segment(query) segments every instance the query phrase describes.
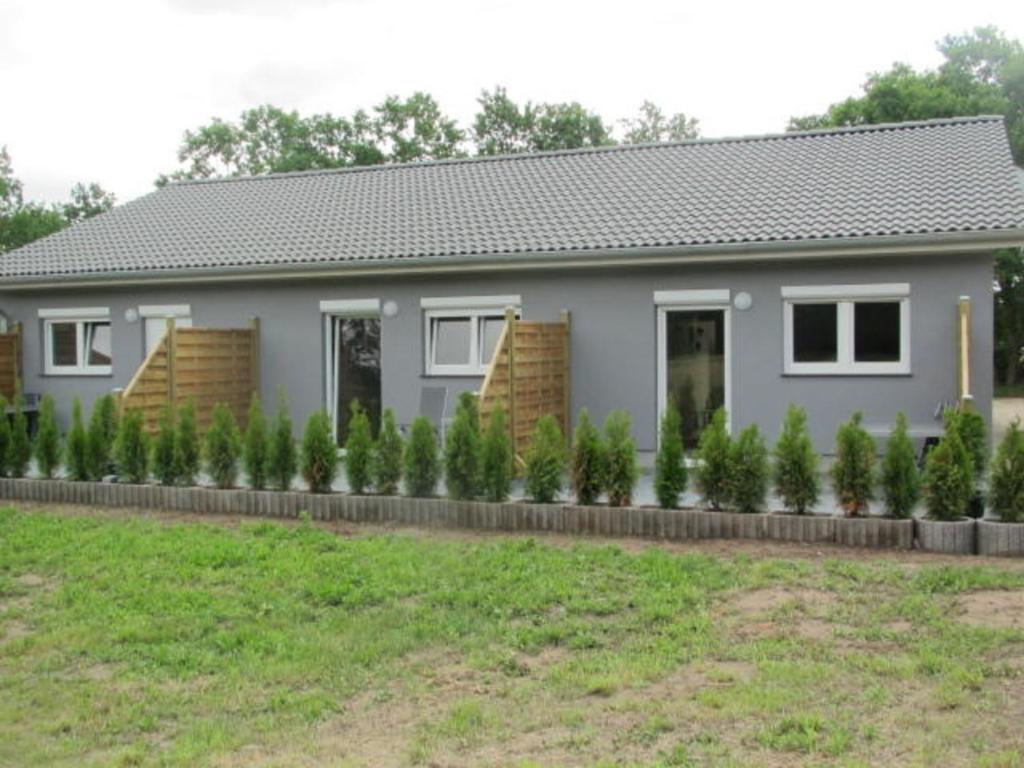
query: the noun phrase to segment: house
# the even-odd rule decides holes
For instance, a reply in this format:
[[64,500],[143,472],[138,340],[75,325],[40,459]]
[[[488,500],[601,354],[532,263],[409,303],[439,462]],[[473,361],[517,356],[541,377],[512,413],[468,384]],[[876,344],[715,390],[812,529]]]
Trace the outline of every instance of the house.
[[[1004,125],[999,117],[977,117],[795,133],[174,183],[0,258],[0,310],[23,325],[24,389],[54,394],[63,420],[75,394],[87,401],[128,383],[172,315],[179,326],[238,327],[254,316],[261,318],[261,393],[267,403],[285,386],[298,424],[314,409],[326,407],[339,427],[346,402],[355,396],[373,409],[390,405],[403,423],[417,416],[424,387],[479,390],[509,307],[525,320],[554,320],[563,308],[571,312],[571,408],[587,407],[597,420],[616,407],[630,411],[639,449],[655,449],[659,411],[671,397],[685,410],[688,441],[716,406],[726,406],[733,430],[756,421],[773,437],[788,403],[804,405],[818,449],[829,451],[837,424],[858,409],[879,434],[904,410],[919,435],[936,430],[936,410],[968,390],[986,416],[992,399],[993,252],[1024,241],[1024,190],[1012,162]],[[962,339],[957,308],[960,297],[970,297],[970,339]]]

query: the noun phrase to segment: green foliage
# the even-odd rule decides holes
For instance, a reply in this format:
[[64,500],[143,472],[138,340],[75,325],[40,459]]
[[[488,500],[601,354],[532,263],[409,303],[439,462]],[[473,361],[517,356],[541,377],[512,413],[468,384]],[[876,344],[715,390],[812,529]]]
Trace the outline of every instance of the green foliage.
[[1009,248],[997,252],[995,263],[995,278],[997,286],[994,296],[996,369],[1001,373],[1001,382],[1009,388],[1024,382],[1024,363],[1021,353],[1024,348],[1024,248]]
[[505,502],[511,489],[514,466],[514,455],[504,407],[499,403],[491,413],[488,425],[482,439],[481,456],[481,489],[486,499],[493,502]]
[[411,425],[409,441],[406,446],[404,461],[404,474],[407,494],[414,497],[429,497],[435,494],[441,466],[438,451],[438,440],[433,424],[424,415],[415,419]]
[[989,484],[989,499],[993,512],[1004,522],[1024,522],[1024,435],[1021,431],[1019,422],[1014,422],[1010,426],[1000,443],[991,464]]
[[606,450],[601,434],[590,418],[588,410],[584,407],[579,414],[573,440],[570,465],[570,473],[573,490],[578,504],[585,505],[592,505],[596,503],[605,486],[606,470]]
[[659,445],[655,463],[655,492],[659,505],[665,509],[673,509],[679,506],[679,498],[686,489],[688,478],[682,435],[682,421],[680,413],[674,403],[669,403],[663,413],[660,425]]
[[807,428],[807,415],[805,410],[795,405],[789,405],[779,437],[774,449],[774,480],[776,492],[788,510],[803,514],[817,503],[820,492],[820,480],[818,472],[819,458]]
[[459,397],[454,418],[445,436],[444,460],[445,478],[448,494],[452,499],[472,499],[478,494],[480,483],[480,433],[478,409],[475,394],[471,392],[462,392]]
[[126,412],[120,421],[114,447],[118,473],[122,482],[141,484],[148,480],[148,460],[149,456],[148,437],[144,430],[142,413],[136,409]]
[[972,466],[977,486],[985,475],[988,458],[988,441],[986,424],[983,417],[977,412],[973,410],[950,411],[946,412],[946,417],[957,431],[964,446],[971,458]]
[[278,392],[278,405],[271,429],[268,459],[268,475],[272,487],[278,490],[290,490],[298,465],[298,461],[292,422],[289,415],[286,397],[283,388]]
[[7,402],[4,396],[0,393],[0,476],[5,476],[8,474],[9,454],[9,450],[11,443],[11,431],[10,422],[7,416]]
[[372,464],[374,443],[369,418],[356,399],[350,402],[350,416],[348,436],[345,445],[345,469],[350,492],[357,495],[365,493],[372,483],[373,468]]
[[338,464],[338,451],[332,432],[330,419],[325,410],[319,410],[309,416],[303,433],[300,454],[300,471],[310,490],[315,493],[324,493],[329,492],[337,474]]
[[225,489],[234,487],[238,473],[238,464],[241,451],[241,438],[234,415],[228,406],[219,402],[213,408],[210,424],[204,439],[203,449],[206,471],[218,488]]
[[858,515],[867,511],[870,501],[874,499],[876,448],[874,439],[861,425],[863,415],[857,411],[849,421],[842,424],[837,431],[836,442],[836,456],[831,469],[831,474],[835,495],[844,511],[849,515]]
[[759,429],[755,423],[744,428],[730,449],[730,467],[729,496],[739,512],[758,513],[763,509],[771,474],[768,449]]
[[667,117],[657,105],[649,101],[644,101],[636,118],[620,120],[626,132],[622,141],[626,144],[656,143],[667,141],[671,142],[695,139],[699,137],[698,120],[694,118],[688,118],[684,113],[677,113]]
[[160,415],[157,434],[152,446],[151,465],[153,474],[162,485],[173,485],[177,477],[177,469],[175,459],[176,427],[175,420],[175,411],[172,404],[168,403],[162,410]]
[[100,480],[114,471],[113,461],[114,447],[119,428],[117,404],[112,394],[105,394],[95,401],[92,410],[87,435],[86,447],[88,471],[91,480]]
[[914,507],[920,496],[920,480],[914,444],[908,433],[908,421],[904,412],[897,413],[895,426],[890,434],[885,455],[882,464],[880,478],[886,508],[890,516],[903,519],[910,518]]
[[974,483],[974,474],[970,456],[956,429],[948,426],[945,435],[938,445],[929,452],[923,476],[924,497],[929,516],[933,519],[945,521],[959,520],[965,515],[973,493]]
[[605,484],[611,506],[629,506],[632,501],[632,493],[639,475],[635,442],[631,434],[631,419],[627,411],[620,410],[610,412],[604,424],[605,452]]
[[201,454],[194,402],[190,397],[178,410],[177,426],[174,444],[174,471],[176,481],[187,486],[194,486],[200,467]]
[[47,394],[42,397],[38,418],[38,423],[34,446],[34,452],[37,468],[43,477],[48,479],[53,477],[60,464],[61,447],[59,430],[56,419],[55,404],[51,395]]
[[537,421],[525,453],[525,486],[528,496],[538,503],[551,503],[562,488],[566,462],[565,441],[557,422],[552,415],[545,415]]
[[254,393],[248,414],[246,430],[243,438],[242,461],[248,485],[254,490],[262,490],[266,487],[268,475],[269,455],[269,444],[267,423],[258,394]]
[[727,415],[724,408],[719,408],[714,413],[711,421],[702,432],[699,439],[697,451],[698,463],[695,470],[695,483],[706,504],[717,510],[729,501],[731,465],[732,441],[727,428]]
[[[67,435],[65,447],[65,463],[70,479],[77,481],[85,481],[89,479],[89,472],[87,450],[87,434],[84,423],[81,399],[75,396],[72,403],[71,425]],[[3,462],[3,450],[0,448],[0,466]],[[0,414],[3,414],[3,405],[0,401]],[[1,419],[6,423],[6,416]]]
[[28,423],[24,410],[24,398],[20,391],[16,393],[14,404],[14,413],[11,421],[10,436],[7,452],[7,464],[10,475],[17,478],[24,477],[27,472],[32,455],[32,446],[28,433]]
[[398,491],[402,473],[404,446],[402,438],[397,426],[393,410],[389,408],[384,408],[382,415],[381,427],[374,448],[373,465],[374,483],[378,492],[385,495],[395,495]]

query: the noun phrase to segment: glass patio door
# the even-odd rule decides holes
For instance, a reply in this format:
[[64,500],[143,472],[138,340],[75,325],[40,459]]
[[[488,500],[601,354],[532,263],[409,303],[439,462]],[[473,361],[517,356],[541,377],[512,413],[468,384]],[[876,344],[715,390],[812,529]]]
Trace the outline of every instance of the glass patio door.
[[359,317],[331,316],[330,321],[329,349],[331,358],[329,369],[328,400],[336,439],[340,445],[346,441],[351,414],[350,403],[357,399],[368,415],[375,435],[379,427],[381,408],[381,342],[380,319],[376,317]]
[[674,403],[681,415],[683,440],[687,449],[695,448],[701,432],[717,409],[726,404],[726,309],[666,309],[664,319],[664,352],[663,369],[666,403]]

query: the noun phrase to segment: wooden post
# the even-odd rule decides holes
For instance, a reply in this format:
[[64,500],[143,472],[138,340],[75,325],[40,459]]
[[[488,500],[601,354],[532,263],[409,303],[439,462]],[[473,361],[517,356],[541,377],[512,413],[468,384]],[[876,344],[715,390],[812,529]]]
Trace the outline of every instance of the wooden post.
[[21,321],[17,321],[13,324],[14,342],[13,348],[14,360],[14,383],[15,397],[22,392],[23,383],[22,378],[23,371],[22,364],[22,348],[23,344],[22,325]]
[[958,302],[957,313],[958,369],[957,395],[959,404],[963,406],[966,399],[971,398],[970,373],[971,308],[971,299],[967,296],[961,296]]
[[567,444],[571,445],[571,431],[572,427],[571,404],[571,318],[569,310],[563,309],[560,314],[561,321],[564,326],[563,347],[563,426]]
[[175,408],[177,403],[176,392],[176,357],[177,345],[176,322],[174,317],[167,317],[166,322],[167,366],[167,388],[168,404]]
[[250,339],[251,343],[250,360],[251,382],[252,392],[258,396],[261,394],[261,370],[260,347],[260,319],[254,316],[250,321],[251,336]]
[[510,307],[505,311],[506,328],[508,339],[508,414],[512,443],[513,453],[518,454],[516,413],[515,406],[515,333],[516,313],[514,308]]

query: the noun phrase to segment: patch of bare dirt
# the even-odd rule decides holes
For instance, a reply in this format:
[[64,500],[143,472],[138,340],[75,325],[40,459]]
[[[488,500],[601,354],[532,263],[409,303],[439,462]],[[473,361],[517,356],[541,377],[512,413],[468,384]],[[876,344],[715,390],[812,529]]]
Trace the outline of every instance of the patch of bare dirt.
[[784,607],[792,606],[802,611],[826,608],[835,602],[835,595],[825,591],[805,588],[769,587],[751,590],[727,596],[723,605],[725,612],[744,618],[755,618],[769,615]]
[[1024,591],[1016,590],[987,590],[969,593],[960,597],[957,602],[961,611],[960,620],[970,625],[999,629],[1024,629]]

